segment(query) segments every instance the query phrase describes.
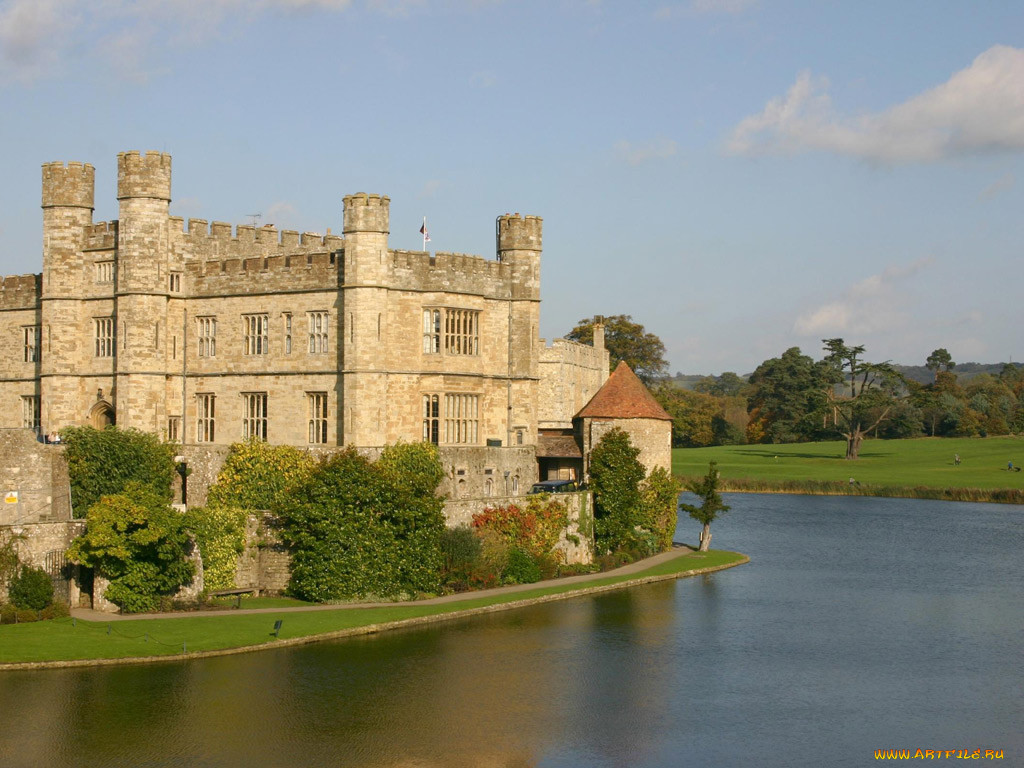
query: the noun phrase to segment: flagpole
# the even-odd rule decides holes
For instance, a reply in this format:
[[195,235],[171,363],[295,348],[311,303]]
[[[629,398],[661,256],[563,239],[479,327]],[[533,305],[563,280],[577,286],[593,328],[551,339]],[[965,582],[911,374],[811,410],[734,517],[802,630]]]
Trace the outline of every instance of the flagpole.
[[426,227],[426,218],[424,215],[423,219],[423,223],[421,231],[423,237],[422,246],[421,250],[426,251],[427,228]]

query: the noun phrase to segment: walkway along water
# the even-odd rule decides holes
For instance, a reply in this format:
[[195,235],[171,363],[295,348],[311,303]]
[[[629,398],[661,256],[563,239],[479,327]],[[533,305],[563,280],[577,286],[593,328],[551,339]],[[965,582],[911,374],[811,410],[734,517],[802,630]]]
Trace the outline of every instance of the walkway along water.
[[[526,606],[615,590],[721,570],[750,562],[746,556],[729,563],[700,568],[700,554],[684,544],[675,543],[670,551],[609,571],[462,593],[415,601],[367,602],[287,607],[125,615],[105,613],[89,609],[72,609],[72,618],[101,623],[107,623],[145,619],[169,619],[266,614],[306,613],[316,611],[347,611],[374,608],[392,608],[406,606],[453,605],[453,610],[442,613],[354,627],[307,636],[276,639],[272,642],[222,649],[156,656],[36,662],[20,662],[0,664],[0,670],[53,668],[158,662],[229,655],[310,643],[450,620],[478,614],[509,610]],[[595,583],[640,573],[689,555],[694,557],[694,568],[685,571],[641,576],[609,584]],[[567,591],[473,607],[459,610],[458,603],[539,591],[549,587],[578,586]]]

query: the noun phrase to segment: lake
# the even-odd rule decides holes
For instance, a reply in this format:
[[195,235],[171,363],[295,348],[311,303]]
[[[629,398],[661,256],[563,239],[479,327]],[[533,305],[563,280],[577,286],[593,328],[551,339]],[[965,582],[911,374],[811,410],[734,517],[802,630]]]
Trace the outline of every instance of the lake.
[[[0,740],[0,766],[327,766],[462,767],[860,766],[874,763],[875,749],[1004,750],[1003,765],[1024,765],[1024,567],[1022,561],[1024,507],[859,497],[727,495],[733,509],[712,526],[713,546],[748,553],[752,563],[718,573],[380,635],[232,657],[169,664],[0,674],[0,699],[5,725]],[[682,520],[677,538],[695,544],[699,525]]]

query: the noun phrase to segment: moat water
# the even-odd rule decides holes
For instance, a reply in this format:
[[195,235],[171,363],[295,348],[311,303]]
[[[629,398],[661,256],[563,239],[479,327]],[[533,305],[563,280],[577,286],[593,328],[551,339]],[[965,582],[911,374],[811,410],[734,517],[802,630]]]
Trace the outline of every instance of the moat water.
[[[865,498],[731,495],[732,511],[713,525],[714,546],[749,553],[752,563],[718,573],[395,633],[249,655],[160,665],[0,674],[0,766],[301,766],[462,767],[861,766],[875,763],[875,749],[1004,750],[1003,765],[1024,765],[1024,507]],[[684,520],[677,538],[694,541],[698,525]]]

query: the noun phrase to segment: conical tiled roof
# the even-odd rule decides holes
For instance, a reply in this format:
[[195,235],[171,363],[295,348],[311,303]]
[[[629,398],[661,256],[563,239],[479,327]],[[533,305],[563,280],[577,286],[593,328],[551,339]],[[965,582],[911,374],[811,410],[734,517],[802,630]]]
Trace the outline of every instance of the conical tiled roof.
[[671,416],[661,407],[647,388],[634,373],[625,362],[620,362],[601,388],[579,412],[575,418],[645,418],[671,421]]

